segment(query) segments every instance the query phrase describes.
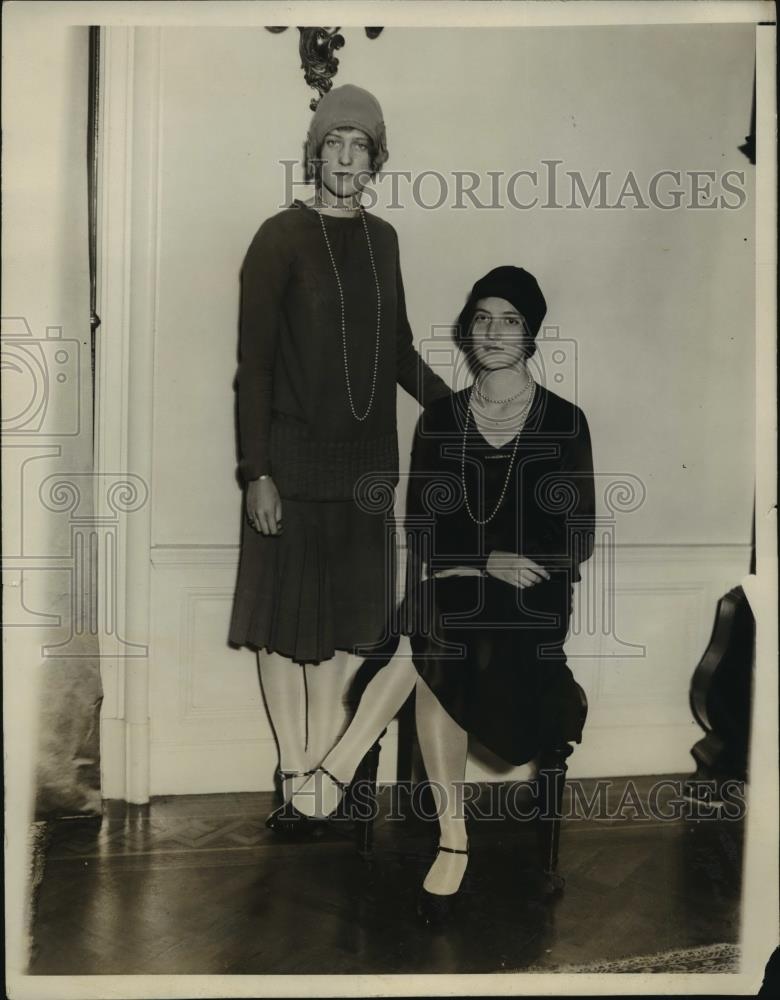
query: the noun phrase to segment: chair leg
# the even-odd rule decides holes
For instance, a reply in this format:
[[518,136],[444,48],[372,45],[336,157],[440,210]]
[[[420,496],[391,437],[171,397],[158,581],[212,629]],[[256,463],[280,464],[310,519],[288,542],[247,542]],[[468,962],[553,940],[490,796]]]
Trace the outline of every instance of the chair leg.
[[545,887],[545,891],[552,893],[563,889],[566,881],[557,873],[561,820],[561,814],[567,767],[566,760],[573,752],[571,745],[565,745],[545,751],[540,756],[537,777],[537,801],[539,809],[539,838]]
[[413,691],[398,713],[398,734],[396,775],[397,787],[396,792],[398,808],[401,814],[408,820],[411,816],[411,804],[415,771],[416,735],[415,708],[415,696]]
[[377,793],[377,778],[381,736],[367,752],[357,770],[354,783],[356,794],[351,803],[352,818],[355,824],[355,843],[358,854],[365,859],[371,858],[373,851],[374,821],[378,810]]
[[[377,785],[378,765],[382,739],[387,731],[383,730],[373,746],[367,751],[356,772],[353,784],[355,793],[352,799],[350,808],[355,827],[355,843],[358,854],[364,859],[369,859],[373,853],[374,821],[378,812]],[[414,698],[412,693],[398,713],[398,744],[397,779],[408,799],[411,795],[415,727],[414,712]]]

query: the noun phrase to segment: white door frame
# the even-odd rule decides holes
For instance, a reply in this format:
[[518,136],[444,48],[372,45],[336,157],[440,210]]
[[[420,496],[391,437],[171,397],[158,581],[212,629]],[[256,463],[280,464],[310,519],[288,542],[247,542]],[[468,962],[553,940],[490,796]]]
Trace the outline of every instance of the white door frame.
[[158,183],[160,100],[160,28],[102,27],[101,36],[97,308],[101,321],[96,344],[95,471],[95,509],[112,529],[114,557],[106,560],[98,597],[104,699],[101,723],[102,796],[140,804],[149,801],[150,773],[149,667],[152,638],[149,633],[154,347],[156,323],[156,273],[158,254]]

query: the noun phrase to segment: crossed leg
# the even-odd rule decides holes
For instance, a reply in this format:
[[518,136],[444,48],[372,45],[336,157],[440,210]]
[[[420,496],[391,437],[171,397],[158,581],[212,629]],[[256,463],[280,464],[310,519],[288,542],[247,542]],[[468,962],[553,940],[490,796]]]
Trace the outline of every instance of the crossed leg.
[[[309,816],[328,816],[337,808],[342,794],[338,784],[347,784],[352,778],[363,757],[406,701],[416,682],[417,672],[407,648],[404,655],[397,656],[380,669],[367,685],[352,720],[343,735],[322,761],[320,765],[340,783],[336,784],[320,772],[293,783],[292,802],[298,811]],[[405,647],[409,640],[402,640]]]

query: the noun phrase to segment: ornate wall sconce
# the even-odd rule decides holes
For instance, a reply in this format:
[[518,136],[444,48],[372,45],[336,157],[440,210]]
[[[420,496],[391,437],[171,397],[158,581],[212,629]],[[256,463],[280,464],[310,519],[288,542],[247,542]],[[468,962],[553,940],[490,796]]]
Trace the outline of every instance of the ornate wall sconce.
[[754,79],[752,100],[751,123],[750,134],[745,137],[745,142],[737,148],[744,154],[753,166],[756,162],[756,78],[754,73]]
[[[322,96],[330,90],[333,84],[333,78],[338,70],[339,61],[334,52],[344,46],[346,39],[339,33],[340,27],[299,27],[299,52],[306,82],[310,87],[317,89],[319,95],[310,101],[311,111],[315,110]],[[369,39],[376,39],[383,30],[383,27],[365,27],[365,33]],[[266,27],[269,32],[280,33],[287,30],[287,26]]]

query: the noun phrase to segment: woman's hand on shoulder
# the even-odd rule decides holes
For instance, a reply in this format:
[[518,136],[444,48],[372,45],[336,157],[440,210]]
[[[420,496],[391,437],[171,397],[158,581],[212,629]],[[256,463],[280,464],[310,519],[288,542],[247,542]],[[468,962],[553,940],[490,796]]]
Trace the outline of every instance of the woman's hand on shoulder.
[[489,575],[520,589],[531,586],[550,579],[550,575],[547,570],[532,559],[513,552],[493,550],[487,559],[486,570]]
[[280,496],[272,478],[269,476],[251,481],[248,485],[246,492],[246,513],[250,524],[257,531],[265,535],[279,535],[282,531],[282,508]]

